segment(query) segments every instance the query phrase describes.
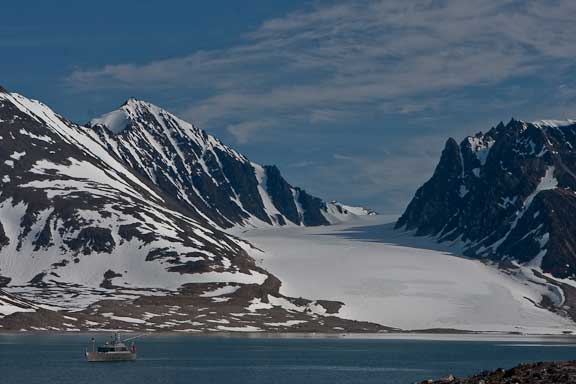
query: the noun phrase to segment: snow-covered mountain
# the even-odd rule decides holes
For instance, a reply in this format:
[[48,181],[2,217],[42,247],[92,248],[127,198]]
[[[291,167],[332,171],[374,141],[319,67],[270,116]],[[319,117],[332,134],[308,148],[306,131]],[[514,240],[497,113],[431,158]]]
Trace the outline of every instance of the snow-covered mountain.
[[[440,241],[458,241],[465,245],[465,255],[495,261],[505,267],[523,266],[552,278],[573,280],[576,276],[576,160],[576,121],[542,121],[530,123],[513,120],[506,125],[502,123],[486,132],[465,138],[459,145],[452,137],[447,142],[433,176],[418,191],[395,227],[416,231],[417,235],[437,236]],[[575,289],[562,283],[569,292]]]
[[[204,133],[149,104],[133,101],[126,103],[143,115],[134,115],[134,124],[115,135],[103,126],[86,127],[71,123],[40,102],[0,89],[0,289],[0,329],[68,329],[109,328],[205,330],[235,330],[286,329],[298,325],[298,329],[323,329],[325,325],[357,329],[382,329],[381,326],[355,322],[334,317],[341,303],[290,298],[279,294],[280,281],[258,265],[248,253],[250,244],[224,232],[221,227],[247,223],[257,218],[264,223],[280,223],[282,215],[274,216],[271,201],[286,196],[270,188],[272,195],[263,191],[275,174],[292,195],[296,209],[295,224],[327,224],[331,219],[348,216],[344,208],[322,202],[287,184],[274,167],[259,167]],[[322,314],[328,314],[332,319],[326,321]],[[73,317],[61,311],[73,311]]]
[[351,216],[368,213],[358,209],[334,203],[327,203],[287,183],[276,166],[264,166],[251,162],[244,156],[195,126],[152,104],[134,99],[130,99],[119,109],[93,120],[87,125],[92,128],[91,136],[107,148],[109,152],[130,166],[139,176],[148,180],[180,204],[218,226],[226,228],[236,225],[300,225],[309,226],[326,225],[344,220]]
[[[87,129],[70,123],[41,103],[16,94],[1,92],[0,97],[0,121],[2,126],[0,144],[1,193],[0,198],[0,274],[4,285],[43,284],[47,281],[87,285],[110,284],[125,286],[167,287],[197,280],[193,275],[168,273],[168,269],[179,270],[186,269],[229,273],[231,280],[263,282],[267,275],[256,271],[241,242],[210,225],[201,215],[191,212],[186,215],[169,204],[169,199],[141,180],[126,166],[86,133]],[[138,265],[139,275],[133,275],[134,265]]]

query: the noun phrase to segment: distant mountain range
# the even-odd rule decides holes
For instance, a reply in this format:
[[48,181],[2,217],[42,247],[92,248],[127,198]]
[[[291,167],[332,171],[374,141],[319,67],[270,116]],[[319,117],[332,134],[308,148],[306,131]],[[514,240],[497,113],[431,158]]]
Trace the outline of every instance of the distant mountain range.
[[[268,295],[301,309],[304,317],[319,311],[335,313],[309,300],[284,298],[279,293],[280,282],[273,275],[259,267],[247,252],[249,244],[222,231],[233,226],[325,225],[372,212],[336,203],[327,203],[286,182],[276,167],[257,165],[198,128],[149,103],[130,98],[121,108],[83,126],[70,122],[40,102],[0,89],[0,285],[5,292],[0,293],[0,315],[11,312],[10,302],[30,309],[87,311],[84,325],[73,325],[81,329],[93,323],[99,327],[113,327],[123,323],[101,314],[105,307],[101,300],[134,300],[145,294],[160,297],[187,296],[190,303],[200,300],[207,307],[234,303],[238,310],[262,301],[254,310],[276,308],[269,304]],[[31,326],[41,329],[62,328],[62,318],[52,313],[38,317],[31,311],[0,318],[0,327]],[[187,325],[165,321],[157,329],[183,328]],[[137,320],[130,326],[143,327]],[[274,316],[282,319],[280,308]],[[310,311],[310,305],[318,306],[318,310]]]

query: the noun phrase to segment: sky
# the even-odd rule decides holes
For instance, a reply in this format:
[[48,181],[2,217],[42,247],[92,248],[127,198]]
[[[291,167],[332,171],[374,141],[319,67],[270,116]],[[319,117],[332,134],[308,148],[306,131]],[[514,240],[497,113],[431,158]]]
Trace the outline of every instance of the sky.
[[418,187],[430,177],[447,138],[460,139],[514,118],[527,120],[576,118],[576,3],[572,0],[529,1],[501,0],[304,1],[300,0],[192,1],[35,1],[3,3],[0,30],[0,86],[42,101],[70,120],[81,123],[117,108],[130,96],[149,101],[208,131],[259,164],[277,164],[288,181],[322,198],[371,208],[383,213],[401,213]]

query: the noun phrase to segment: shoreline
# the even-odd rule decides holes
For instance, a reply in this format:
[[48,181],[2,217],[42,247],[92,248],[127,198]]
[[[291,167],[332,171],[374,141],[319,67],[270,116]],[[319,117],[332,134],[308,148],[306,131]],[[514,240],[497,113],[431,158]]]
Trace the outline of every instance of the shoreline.
[[464,341],[471,342],[504,341],[513,341],[525,343],[538,342],[555,342],[569,345],[576,344],[576,335],[542,334],[521,335],[521,334],[493,332],[465,332],[461,333],[449,332],[444,333],[436,332],[400,332],[378,333],[305,333],[241,332],[154,332],[150,333],[127,330],[113,330],[98,329],[91,331],[0,331],[0,337],[37,336],[59,336],[108,335],[114,332],[129,334],[142,334],[146,337],[194,337],[254,339],[322,339],[327,340],[331,339],[348,340],[403,340],[426,341],[451,341],[455,342]]

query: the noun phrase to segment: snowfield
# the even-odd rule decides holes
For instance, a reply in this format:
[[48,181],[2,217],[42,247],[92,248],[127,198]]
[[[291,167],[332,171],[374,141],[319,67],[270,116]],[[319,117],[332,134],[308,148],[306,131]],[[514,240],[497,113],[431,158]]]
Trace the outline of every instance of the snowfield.
[[558,334],[576,328],[572,321],[536,306],[547,288],[543,285],[515,278],[479,261],[459,257],[458,245],[436,244],[432,239],[414,237],[409,233],[393,230],[394,218],[383,216],[368,216],[351,222],[326,227],[298,228],[235,229],[235,234],[246,239],[259,248],[250,251],[260,264],[282,281],[281,293],[289,296],[342,301],[346,303],[337,315],[349,319],[369,321],[404,329],[452,328],[461,330]]

